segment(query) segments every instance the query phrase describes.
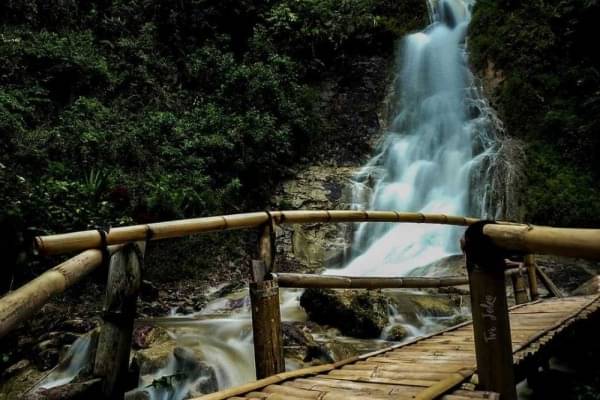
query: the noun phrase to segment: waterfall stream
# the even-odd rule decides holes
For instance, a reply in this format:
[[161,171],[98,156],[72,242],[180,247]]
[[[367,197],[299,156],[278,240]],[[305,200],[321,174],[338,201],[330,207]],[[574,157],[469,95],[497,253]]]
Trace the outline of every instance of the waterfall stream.
[[[393,117],[379,144],[377,152],[354,178],[355,208],[483,216],[496,216],[504,211],[489,205],[506,203],[493,199],[496,179],[491,179],[502,150],[498,135],[502,127],[489,106],[468,67],[466,47],[466,35],[474,0],[429,0],[431,24],[421,32],[410,34],[401,43],[394,87],[394,104]],[[435,225],[364,223],[357,227],[352,248],[353,260],[341,269],[329,269],[325,273],[351,275],[405,275],[415,268],[459,252],[458,240],[462,232],[461,228]],[[163,324],[174,336],[178,344],[203,355],[203,361],[213,369],[220,389],[254,379],[254,367],[250,313],[247,304],[235,310],[227,310],[225,298],[210,303],[199,315],[166,317]],[[150,399],[181,400],[206,376],[201,376],[170,389],[148,387],[152,382],[164,376],[172,376],[178,372],[177,360],[171,359],[166,366],[153,374],[141,378],[139,389],[147,392]],[[305,316],[298,303],[299,291],[282,290],[282,319],[302,321]],[[44,382],[47,387],[62,383],[76,375],[85,356],[72,356],[72,360],[78,363]],[[440,325],[426,321],[419,329],[406,323],[410,335],[421,335]],[[401,314],[391,309],[390,324],[406,324]],[[87,354],[86,343],[82,341],[71,348]]]
[[[432,23],[424,31],[408,35],[403,41],[398,63],[394,88],[396,100],[389,128],[379,144],[377,153],[356,175],[354,183],[355,207],[361,209],[392,210],[415,212],[481,216],[497,213],[487,205],[486,191],[472,191],[473,181],[484,182],[491,171],[489,167],[497,158],[499,148],[496,133],[503,128],[482,96],[468,67],[466,47],[466,35],[474,0],[433,0],[429,2]],[[353,244],[353,260],[341,270],[328,270],[331,274],[357,275],[404,276],[416,267],[425,265],[448,255],[459,253],[460,228],[436,225],[414,224],[374,224],[362,223],[357,229]]]

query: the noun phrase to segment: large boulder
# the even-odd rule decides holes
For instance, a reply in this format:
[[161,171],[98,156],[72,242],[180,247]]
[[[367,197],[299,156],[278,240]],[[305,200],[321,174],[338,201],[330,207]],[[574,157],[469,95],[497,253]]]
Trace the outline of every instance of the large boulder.
[[360,338],[375,338],[380,336],[382,331],[388,323],[388,314],[389,298],[378,291],[335,290],[323,289],[307,289],[301,297],[300,304],[306,311],[310,320],[319,324],[331,326],[339,329],[342,334]]
[[[281,270],[308,271],[318,271],[329,266],[342,265],[350,247],[352,239],[352,226],[348,224],[317,224],[283,225],[277,231],[278,241],[277,249]],[[353,203],[352,196],[351,179],[358,168],[317,165],[308,168],[299,173],[292,179],[285,182],[277,189],[272,201],[274,208],[283,209],[350,209]]]

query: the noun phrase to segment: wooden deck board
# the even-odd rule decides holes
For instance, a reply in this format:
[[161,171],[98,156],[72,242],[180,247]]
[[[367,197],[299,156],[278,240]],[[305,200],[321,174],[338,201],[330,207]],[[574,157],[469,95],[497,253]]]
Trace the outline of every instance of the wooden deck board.
[[[207,400],[228,399],[233,400],[266,399],[270,400],[289,399],[317,399],[322,400],[407,399],[414,398],[420,392],[455,372],[466,369],[476,369],[472,327],[471,323],[463,323],[440,333],[372,353],[325,367],[318,371],[311,369],[295,371],[287,380],[284,373],[277,383],[270,378],[249,385],[256,387],[247,391],[248,385],[201,397],[195,400]],[[556,333],[567,328],[574,322],[585,318],[593,312],[600,309],[600,295],[543,300],[514,307],[510,312],[510,318],[515,366],[534,355],[550,342]],[[441,398],[447,400],[458,400],[495,398],[496,394],[458,389],[451,391]]]

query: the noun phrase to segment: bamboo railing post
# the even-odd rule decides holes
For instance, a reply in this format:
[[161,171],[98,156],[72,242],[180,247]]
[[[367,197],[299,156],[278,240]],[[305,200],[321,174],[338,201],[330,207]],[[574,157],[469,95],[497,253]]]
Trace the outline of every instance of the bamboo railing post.
[[491,222],[482,221],[474,224],[468,228],[465,234],[465,249],[469,278],[473,325],[478,375],[481,389],[500,393],[503,400],[517,400],[516,392],[510,327],[504,273],[506,267],[504,256],[500,250],[483,234],[483,228]]
[[528,275],[529,287],[531,301],[535,301],[539,298],[539,294],[537,280],[535,262],[535,257],[533,254],[529,254],[524,257],[524,264],[527,270]]
[[141,282],[141,275],[145,242],[127,244],[122,251],[111,258],[107,282],[105,303],[103,311],[103,322],[99,336],[94,367],[94,375],[103,379],[102,394],[106,399],[122,399],[126,389],[127,372],[129,367],[129,361],[133,327],[136,310],[137,297]]
[[274,234],[272,225],[269,223],[264,226],[259,242],[259,254],[262,260],[255,260],[252,264],[252,281],[250,285],[250,296],[252,311],[252,318],[256,373],[257,379],[265,378],[285,371],[283,352],[278,282],[269,275],[274,270]]
[[511,278],[513,286],[513,291],[516,304],[522,304],[528,302],[528,296],[524,277],[521,270],[519,269],[513,274],[511,274]]

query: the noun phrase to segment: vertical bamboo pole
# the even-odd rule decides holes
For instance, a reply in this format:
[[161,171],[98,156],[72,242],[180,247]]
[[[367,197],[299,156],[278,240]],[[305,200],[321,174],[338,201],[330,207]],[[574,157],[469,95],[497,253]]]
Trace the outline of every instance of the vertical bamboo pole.
[[94,364],[94,375],[103,379],[102,394],[106,399],[122,399],[126,389],[126,384],[134,319],[135,318],[137,297],[141,281],[141,274],[145,245],[144,241],[127,245],[122,251],[111,258],[107,282],[105,302],[103,312],[103,322],[98,341],[96,356]]
[[252,281],[250,285],[250,297],[252,309],[252,318],[256,373],[257,379],[265,378],[285,371],[283,352],[280,309],[279,304],[279,290],[277,281],[270,278],[270,274],[273,270],[274,258],[273,231],[271,223],[264,225],[259,241],[259,254],[262,260],[255,260],[252,264]]
[[529,254],[524,257],[524,264],[527,270],[528,275],[529,287],[531,301],[536,301],[539,297],[537,278],[535,264],[535,257],[533,254]]
[[513,291],[515,299],[515,304],[522,304],[528,302],[528,296],[524,277],[519,269],[518,273],[511,274],[511,278],[513,286]]
[[504,273],[506,267],[503,254],[483,233],[483,227],[491,222],[481,221],[468,228],[465,234],[465,248],[469,278],[478,377],[481,389],[501,394],[503,400],[517,400],[514,373],[511,336]]

